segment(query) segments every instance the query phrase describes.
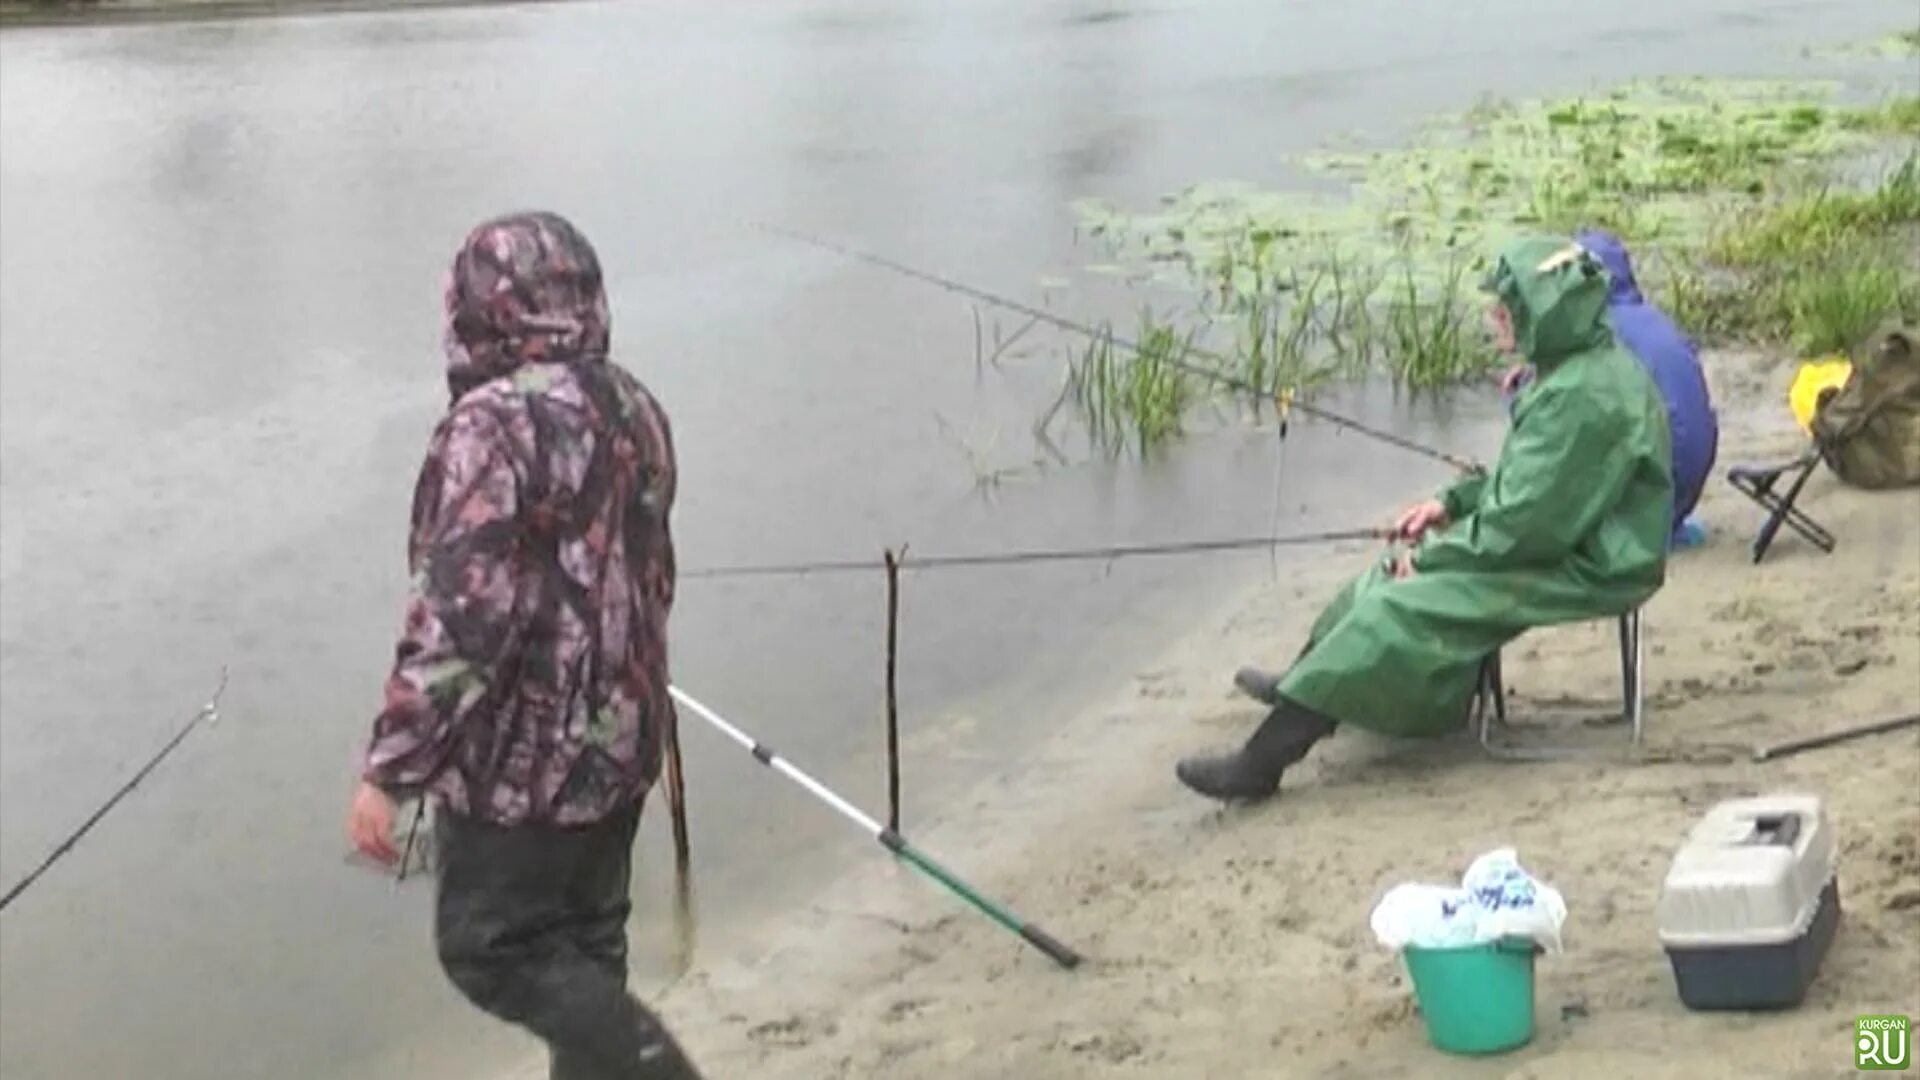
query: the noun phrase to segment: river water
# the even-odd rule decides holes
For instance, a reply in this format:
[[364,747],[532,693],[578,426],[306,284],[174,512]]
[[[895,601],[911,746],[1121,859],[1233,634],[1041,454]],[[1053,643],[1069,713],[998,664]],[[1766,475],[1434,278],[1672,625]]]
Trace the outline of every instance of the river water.
[[[631,2],[6,32],[0,56],[0,884],[14,882],[170,735],[230,669],[223,712],[0,921],[0,1072],[11,1079],[473,1076],[524,1052],[524,1041],[469,1010],[438,977],[427,939],[430,887],[400,888],[344,865],[340,818],[399,619],[407,500],[423,442],[443,401],[437,346],[440,273],[467,226],[507,208],[552,207],[574,218],[599,246],[612,290],[616,352],[670,407],[684,464],[676,526],[683,566],[874,555],[902,541],[925,553],[1262,533],[1276,526],[1274,432],[1232,425],[1145,466],[1085,457],[1039,469],[1028,424],[1059,383],[1062,339],[1034,333],[998,370],[977,371],[974,313],[952,296],[748,229],[758,219],[850,241],[1020,297],[1099,255],[1075,246],[1069,201],[1094,194],[1134,205],[1201,178],[1284,179],[1287,156],[1339,135],[1396,140],[1424,115],[1493,94],[1563,93],[1638,75],[1814,72],[1801,46],[1878,36],[1914,10],[1885,0],[1334,2]],[[976,572],[907,579],[902,654],[908,828],[1041,734],[1070,703],[1115,686],[1250,575],[1285,571],[1285,554]],[[871,808],[883,805],[879,720],[883,593],[877,577],[686,583],[674,621],[676,679]],[[702,953],[730,950],[866,850],[862,839],[687,720]],[[1287,442],[1277,529],[1343,528],[1444,478],[1441,466],[1307,424]],[[664,828],[652,813],[643,833],[635,975],[644,988],[671,977]],[[1375,397],[1352,408],[1484,454],[1489,403],[1469,397],[1410,415]],[[1125,300],[1074,288],[1051,299],[1074,315],[1123,314]]]

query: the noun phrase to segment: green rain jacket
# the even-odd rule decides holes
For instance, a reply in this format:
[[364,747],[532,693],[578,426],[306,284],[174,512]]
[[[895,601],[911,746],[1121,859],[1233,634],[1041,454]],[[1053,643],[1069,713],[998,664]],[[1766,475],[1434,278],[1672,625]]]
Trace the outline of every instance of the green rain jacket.
[[1414,555],[1415,575],[1397,580],[1377,566],[1348,585],[1313,626],[1307,651],[1280,682],[1280,695],[1340,722],[1395,736],[1435,736],[1463,725],[1482,659],[1531,627],[1624,614],[1650,597],[1663,583],[1672,504],[1670,439],[1662,397],[1642,366],[1614,341],[1603,320],[1608,284],[1604,268],[1563,240],[1525,240],[1506,249],[1487,283],[1513,316],[1516,341],[1538,374],[1516,402],[1512,426],[1491,473],[1472,473],[1441,492],[1451,524],[1428,535]]

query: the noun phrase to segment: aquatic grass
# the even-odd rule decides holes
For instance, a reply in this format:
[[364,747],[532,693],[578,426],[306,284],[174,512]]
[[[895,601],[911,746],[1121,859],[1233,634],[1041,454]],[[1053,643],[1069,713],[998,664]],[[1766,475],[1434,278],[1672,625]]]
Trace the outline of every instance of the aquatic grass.
[[1109,328],[1103,327],[1103,334],[1087,342],[1078,358],[1069,362],[1067,395],[1086,427],[1091,442],[1096,446],[1117,447],[1121,441],[1109,434],[1118,430],[1124,419],[1120,412],[1119,380],[1113,371],[1119,361]]
[[[1276,191],[1237,181],[1194,184],[1139,212],[1088,199],[1075,204],[1080,226],[1131,279],[1193,290],[1198,333],[1232,342],[1217,371],[1271,396],[1280,390],[1379,373],[1410,388],[1437,387],[1483,374],[1497,360],[1478,325],[1478,301],[1467,287],[1498,243],[1514,233],[1609,228],[1639,252],[1648,288],[1696,338],[1832,343],[1913,300],[1915,265],[1887,252],[1889,234],[1920,223],[1920,171],[1912,157],[1874,186],[1837,184],[1834,162],[1856,150],[1872,158],[1920,129],[1920,104],[1908,96],[1861,108],[1834,103],[1835,84],[1665,79],[1561,101],[1487,102],[1432,127],[1405,150],[1317,154],[1305,164],[1345,193]],[[1213,391],[1188,381],[1184,397],[1141,373],[1152,393],[1135,387],[1131,361],[1090,351],[1076,365],[1097,441],[1120,435],[1139,446],[1180,428],[1160,413],[1174,397],[1190,403]]]
[[1536,226],[1551,232],[1570,234],[1588,227],[1603,227],[1625,236],[1646,232],[1645,218],[1628,195],[1597,188],[1587,181],[1565,180],[1547,177],[1534,186],[1524,211],[1514,216],[1514,224]]
[[1893,59],[1903,59],[1920,53],[1920,29],[1912,29],[1889,34],[1870,41],[1848,43],[1814,50],[1809,54],[1833,57],[1857,57],[1864,56]]
[[1888,135],[1920,135],[1920,96],[1909,95],[1893,98],[1877,107],[1855,110],[1842,117],[1842,124],[1852,130]]
[[1671,253],[1659,252],[1645,264],[1647,269],[1641,276],[1647,295],[1673,318],[1676,323],[1698,339],[1711,341],[1732,339],[1748,335],[1752,328],[1753,303],[1726,280],[1727,275],[1714,273],[1694,259],[1674,257]]
[[1141,456],[1181,433],[1188,409],[1205,379],[1206,366],[1196,361],[1194,350],[1196,331],[1180,332],[1173,324],[1156,320],[1149,312],[1143,312],[1136,350],[1120,346],[1109,327],[1085,346],[1079,357],[1069,364],[1065,396],[1083,419],[1093,444],[1115,455],[1125,445],[1133,445]]
[[1305,303],[1289,303],[1282,294],[1262,294],[1239,299],[1235,313],[1237,374],[1249,384],[1264,390],[1279,385],[1299,364],[1311,326],[1301,315],[1311,312]]
[[[1408,299],[1381,306],[1374,292],[1379,278],[1337,260],[1271,284],[1267,291],[1242,293],[1189,327],[1143,312],[1133,348],[1120,342],[1106,326],[1070,360],[1061,397],[1036,426],[1044,444],[1052,440],[1044,433],[1061,407],[1070,406],[1080,418],[1094,447],[1113,455],[1129,447],[1143,457],[1159,444],[1183,433],[1185,415],[1200,401],[1239,399],[1258,410],[1281,396],[1365,373],[1376,352],[1408,356],[1403,377],[1427,386],[1445,381],[1444,372],[1465,366],[1467,307],[1462,301],[1435,303],[1410,284]],[[1198,348],[1201,337],[1224,326],[1234,334],[1230,351],[1214,352]]]
[[1313,155],[1309,168],[1352,185],[1352,199],[1334,200],[1262,190],[1246,184],[1199,184],[1166,197],[1155,211],[1131,214],[1101,203],[1083,202],[1078,209],[1093,233],[1172,266],[1191,255],[1225,275],[1251,257],[1267,273],[1295,237],[1332,236],[1346,246],[1357,243],[1386,258],[1410,242],[1422,258],[1476,245],[1518,224],[1565,228],[1577,224],[1609,224],[1645,236],[1704,220],[1707,194],[1765,194],[1786,167],[1816,163],[1870,140],[1885,124],[1870,117],[1905,115],[1898,106],[1852,111],[1829,107],[1830,84],[1660,80],[1631,84],[1610,93],[1556,102],[1482,103],[1466,115],[1437,123],[1414,146],[1401,150]]
[[1857,246],[1895,226],[1920,220],[1920,175],[1911,159],[1896,175],[1871,192],[1823,190],[1730,215],[1717,225],[1704,253],[1719,265],[1757,271],[1825,258],[1840,249]]
[[1357,284],[1339,266],[1313,265],[1294,271],[1275,290],[1240,298],[1232,315],[1236,326],[1233,375],[1269,399],[1283,389],[1316,384],[1344,371],[1342,351],[1348,341],[1372,343],[1366,327],[1343,327],[1342,323],[1356,318],[1356,305],[1364,301],[1348,292]]
[[1402,268],[1384,313],[1392,372],[1399,381],[1413,388],[1429,388],[1456,382],[1488,370],[1497,360],[1488,338],[1480,332],[1480,310],[1466,286],[1465,267],[1457,262],[1438,294],[1422,291],[1409,262]]
[[1385,281],[1386,271],[1384,267],[1368,263],[1357,257],[1349,258],[1336,251],[1327,255],[1323,263],[1327,284],[1325,339],[1334,359],[1322,373],[1329,378],[1362,376],[1373,368],[1385,332],[1378,322],[1376,297]]
[[1091,200],[1077,204],[1083,228],[1119,258],[1140,261],[1159,282],[1201,284],[1211,309],[1231,308],[1234,298],[1268,291],[1294,267],[1303,276],[1322,248],[1334,248],[1377,267],[1410,258],[1424,287],[1434,290],[1459,254],[1483,255],[1498,238],[1518,230],[1571,232],[1586,226],[1607,227],[1641,245],[1698,243],[1726,197],[1770,197],[1795,171],[1817,166],[1842,150],[1869,144],[1880,136],[1881,123],[1847,117],[1898,113],[1897,109],[1847,110],[1828,106],[1832,85],[1659,79],[1573,100],[1525,103],[1483,102],[1467,115],[1436,125],[1409,150],[1319,154],[1306,163],[1327,178],[1351,185],[1348,198],[1270,191],[1239,183],[1201,183],[1164,197],[1158,207],[1137,214]]
[[1194,396],[1194,377],[1186,366],[1192,353],[1194,331],[1182,335],[1169,325],[1143,324],[1140,346],[1126,372],[1124,403],[1132,416],[1139,450],[1143,455],[1153,446],[1180,432],[1187,405]]
[[1791,85],[1668,80],[1631,85],[1604,96],[1524,105],[1481,105],[1465,124],[1413,148],[1359,161],[1361,186],[1393,203],[1431,240],[1487,239],[1489,230],[1470,228],[1476,222],[1494,226],[1530,225],[1567,231],[1584,224],[1601,224],[1638,235],[1658,234],[1702,216],[1702,196],[1725,192],[1761,193],[1784,166],[1821,160],[1865,134],[1835,126],[1821,101],[1832,89],[1819,84]]
[[[1044,467],[1044,461],[1038,460],[1026,464],[1006,465],[996,463],[999,456],[999,432],[995,431],[984,439],[972,434],[962,435],[937,409],[933,414],[936,428],[942,439],[963,457],[973,478],[973,492],[990,499],[1006,481],[1022,479],[1037,473]],[[1044,425],[1036,425],[1036,439],[1046,446]]]
[[1826,58],[1868,58],[1884,60],[1906,60],[1920,53],[1920,29],[1909,29],[1884,35],[1876,39],[1831,45],[1803,50],[1803,56],[1818,56]]

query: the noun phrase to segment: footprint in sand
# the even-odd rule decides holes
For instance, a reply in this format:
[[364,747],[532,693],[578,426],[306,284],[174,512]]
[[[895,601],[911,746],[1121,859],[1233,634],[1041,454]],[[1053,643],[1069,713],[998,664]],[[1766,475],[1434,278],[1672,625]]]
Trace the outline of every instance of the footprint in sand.
[[894,1002],[886,1009],[883,1018],[886,1023],[897,1023],[914,1018],[921,1014],[932,1002],[927,999],[909,998]]
[[1411,996],[1401,996],[1388,1001],[1374,1003],[1367,1013],[1365,1019],[1369,1026],[1380,1029],[1387,1029],[1397,1027],[1411,1020],[1418,1012],[1416,1004]]
[[1752,597],[1743,597],[1710,609],[1710,618],[1716,622],[1737,622],[1758,621],[1767,615],[1767,606]]
[[792,1016],[784,1019],[764,1022],[750,1029],[747,1034],[750,1040],[764,1046],[776,1046],[789,1049],[808,1046],[817,1038],[831,1036],[836,1029],[829,1023],[816,1030],[814,1022],[799,1016]]
[[1826,660],[1820,653],[1810,649],[1800,649],[1788,654],[1785,660],[1785,668],[1790,671],[1813,671],[1825,666]]
[[1139,1041],[1125,1030],[1106,1033],[1099,1033],[1075,1039],[1068,1043],[1068,1049],[1075,1054],[1098,1057],[1112,1064],[1121,1064],[1142,1054],[1144,1049]]

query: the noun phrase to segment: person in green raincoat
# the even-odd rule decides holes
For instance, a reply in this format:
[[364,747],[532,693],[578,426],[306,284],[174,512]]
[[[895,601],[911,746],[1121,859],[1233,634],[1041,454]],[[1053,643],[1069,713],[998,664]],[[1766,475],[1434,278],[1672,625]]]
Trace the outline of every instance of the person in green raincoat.
[[1533,627],[1619,615],[1646,601],[1663,584],[1672,510],[1671,448],[1664,401],[1642,365],[1615,341],[1604,320],[1609,280],[1598,260],[1568,240],[1532,237],[1507,247],[1483,286],[1494,295],[1490,314],[1504,350],[1521,352],[1539,374],[1516,401],[1511,427],[1492,472],[1473,472],[1400,516],[1394,529],[1416,546],[1391,564],[1379,564],[1349,584],[1318,618],[1302,656],[1281,676],[1246,668],[1235,677],[1240,689],[1272,706],[1269,715],[1238,752],[1179,761],[1176,775],[1190,788],[1211,798],[1253,800],[1273,795],[1284,771],[1341,723],[1393,736],[1436,736],[1464,725],[1482,659]]

